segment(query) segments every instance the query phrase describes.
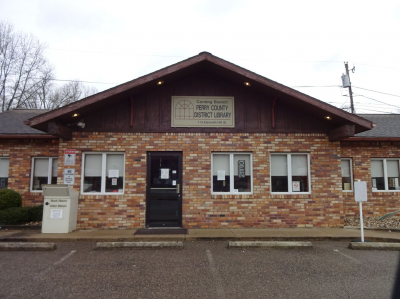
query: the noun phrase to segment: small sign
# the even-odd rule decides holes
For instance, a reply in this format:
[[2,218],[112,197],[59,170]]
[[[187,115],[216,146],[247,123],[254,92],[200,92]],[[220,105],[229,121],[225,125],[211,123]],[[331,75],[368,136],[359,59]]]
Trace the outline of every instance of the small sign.
[[224,181],[225,179],[225,171],[223,170],[218,170],[217,173],[217,180],[220,181]]
[[172,183],[173,186],[176,186],[176,180],[173,180]]
[[64,184],[69,185],[74,185],[75,177],[75,169],[64,169]]
[[169,170],[171,169],[166,168],[162,168],[161,170],[160,168],[161,174],[161,179],[169,179]]
[[295,192],[300,192],[300,182],[298,181],[293,181],[292,184],[292,191]]
[[112,178],[112,185],[117,185],[117,178]]
[[367,200],[367,183],[364,181],[357,181],[359,182],[354,182],[354,186],[355,200],[357,202],[366,202]]
[[71,166],[75,165],[76,150],[74,149],[66,149],[64,152],[65,155],[64,160],[64,165],[68,165]]
[[63,210],[61,209],[51,209],[50,212],[50,219],[62,219],[63,217],[62,218]]
[[119,178],[119,171],[118,169],[116,170],[109,170],[109,174],[108,177],[111,178]]
[[245,178],[245,160],[238,160],[238,174],[239,178]]

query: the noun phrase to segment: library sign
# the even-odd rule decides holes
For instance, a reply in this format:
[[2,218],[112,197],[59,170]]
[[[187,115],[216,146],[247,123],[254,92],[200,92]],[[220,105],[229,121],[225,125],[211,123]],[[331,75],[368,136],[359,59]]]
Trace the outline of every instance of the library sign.
[[184,96],[177,96],[172,97],[171,106],[171,127],[222,127],[233,128],[235,124],[234,121],[234,97],[206,97]]

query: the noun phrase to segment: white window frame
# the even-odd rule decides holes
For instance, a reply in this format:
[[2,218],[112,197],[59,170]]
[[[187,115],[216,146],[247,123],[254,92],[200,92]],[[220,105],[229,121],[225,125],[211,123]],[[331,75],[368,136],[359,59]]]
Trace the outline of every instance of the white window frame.
[[[353,192],[353,187],[354,183],[353,178],[353,173],[352,158],[341,158],[341,161],[349,161],[350,169],[350,179],[351,189],[349,190],[344,190],[342,185],[342,191],[345,192]],[[342,179],[342,176],[341,177]]]
[[[30,192],[41,193],[44,191],[42,190],[33,190],[33,186],[34,170],[34,163],[35,159],[47,159],[49,160],[48,167],[48,177],[47,184],[51,184],[52,175],[52,171],[53,159],[58,159],[58,157],[32,157],[31,165],[31,169],[30,188]],[[58,174],[57,177],[58,179]],[[59,161],[58,162],[59,164]],[[57,166],[58,168],[58,165]]]
[[[125,152],[84,152],[82,155],[81,179],[81,194],[86,195],[120,195],[124,194],[125,190],[126,175],[125,172]],[[108,154],[115,155],[119,155],[123,156],[123,175],[124,179],[123,186],[123,191],[121,192],[105,192],[106,186],[106,166],[107,168],[106,162],[106,158]],[[102,156],[102,161],[101,188],[101,192],[84,192],[84,185],[85,163],[85,159],[86,155],[99,155],[101,154]]]
[[[253,194],[253,158],[252,153],[244,152],[213,152],[211,156],[211,194],[214,195],[248,195]],[[230,179],[230,192],[214,192],[213,189],[213,156],[216,155],[229,155]],[[250,176],[251,192],[234,192],[234,155],[249,155],[250,157]]]
[[[7,156],[0,156],[0,159],[3,160],[8,160],[8,167],[9,169],[10,158]],[[7,181],[9,177],[9,171],[8,169],[7,176]],[[7,182],[7,187],[5,188],[8,188],[8,184]]]
[[[398,161],[399,165],[399,169],[400,167],[400,159],[398,158],[371,158],[370,161],[382,161],[383,163],[383,170],[384,178],[385,190],[374,190],[374,188],[372,188],[372,167],[370,167],[370,168],[371,182],[370,180],[372,192],[400,192],[400,190],[389,190],[388,182],[387,167],[387,161]],[[399,170],[399,175],[400,173],[400,168]]]
[[[285,195],[291,194],[295,195],[302,194],[311,194],[311,181],[310,160],[310,154],[308,153],[291,153],[281,152],[277,152],[275,153],[271,153],[270,156],[270,193],[275,195],[282,194],[287,194]],[[292,189],[293,189],[292,184],[292,174],[291,159],[292,155],[305,155],[307,156],[308,186],[308,190],[310,191],[304,192],[293,192]],[[275,155],[286,155],[287,157],[287,162],[288,184],[288,192],[273,192],[272,189],[272,156],[274,156]]]

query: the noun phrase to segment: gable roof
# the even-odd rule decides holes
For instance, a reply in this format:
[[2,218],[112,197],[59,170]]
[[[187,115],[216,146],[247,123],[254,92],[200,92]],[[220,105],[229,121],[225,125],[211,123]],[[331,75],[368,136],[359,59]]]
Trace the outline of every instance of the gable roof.
[[53,136],[49,136],[44,132],[33,128],[25,124],[24,121],[50,111],[51,110],[39,109],[16,109],[0,113],[0,133],[1,137],[6,138],[31,137],[41,137],[54,138]]
[[35,128],[46,131],[49,122],[67,123],[72,121],[72,114],[77,113],[81,115],[106,106],[120,102],[122,96],[129,97],[131,94],[150,89],[156,86],[157,81],[162,80],[166,84],[170,81],[181,78],[188,74],[195,72],[199,70],[204,70],[212,72],[239,84],[243,84],[245,81],[250,82],[252,88],[263,94],[270,94],[276,97],[278,101],[296,108],[318,116],[318,117],[331,116],[331,123],[336,127],[340,127],[346,125],[354,125],[356,134],[373,128],[373,123],[356,115],[347,112],[269,79],[222,59],[207,52],[201,52],[200,54],[136,79],[88,97],[79,101],[32,118],[26,123]]

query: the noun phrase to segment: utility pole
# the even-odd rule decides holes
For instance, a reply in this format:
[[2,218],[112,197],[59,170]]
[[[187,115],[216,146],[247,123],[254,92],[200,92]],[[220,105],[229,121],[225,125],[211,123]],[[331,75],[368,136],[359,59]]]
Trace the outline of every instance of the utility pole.
[[[348,62],[344,62],[347,76],[348,76],[349,83],[348,86],[350,98],[351,109],[351,113],[354,114],[354,109],[353,98],[351,85],[349,73],[348,66]],[[354,73],[354,66],[352,70]]]

